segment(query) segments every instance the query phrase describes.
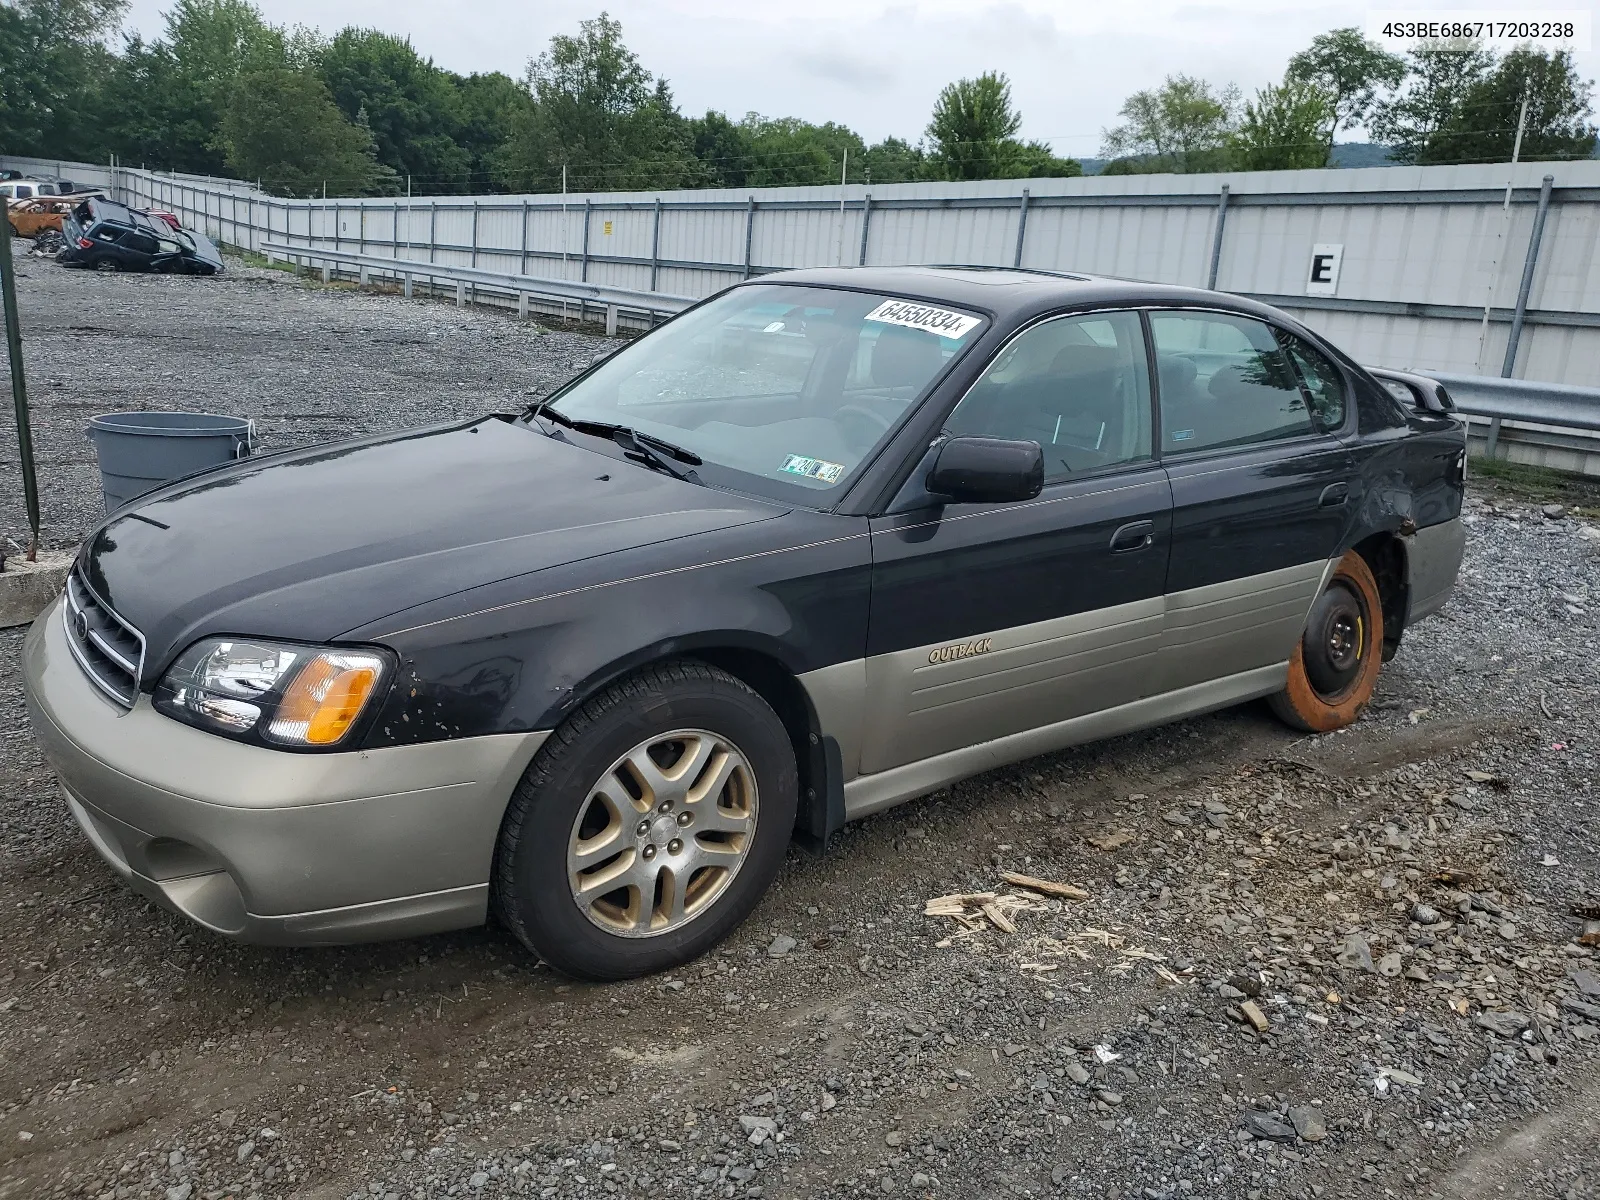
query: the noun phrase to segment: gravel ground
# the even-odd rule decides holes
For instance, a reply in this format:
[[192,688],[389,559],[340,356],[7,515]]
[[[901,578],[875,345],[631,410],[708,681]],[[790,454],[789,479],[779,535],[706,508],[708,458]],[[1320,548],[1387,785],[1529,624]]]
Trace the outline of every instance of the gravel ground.
[[[590,333],[547,329],[496,310],[458,309],[451,303],[361,292],[352,285],[316,286],[277,270],[251,268],[231,259],[226,275],[211,279],[178,276],[101,274],[63,268],[50,259],[29,255],[17,260],[36,459],[41,479],[42,541],[48,546],[72,545],[102,516],[96,460],[85,433],[90,417],[107,412],[176,409],[253,417],[264,452],[498,411],[513,411],[588,363],[609,342]],[[13,425],[8,416],[0,422],[0,537],[23,543],[27,529]]]
[[[0,635],[0,1197],[150,1197],[156,1200],[651,1196],[712,1197],[1596,1197],[1600,1187],[1600,804],[1594,791],[1600,526],[1478,489],[1460,591],[1442,615],[1410,632],[1363,720],[1335,736],[1298,738],[1255,705],[1019,764],[848,828],[820,860],[794,851],[771,895],[724,949],[674,975],[597,988],[555,977],[494,929],[375,947],[293,952],[231,946],[139,900],[117,883],[66,818],[22,714],[14,632]],[[31,323],[55,327],[32,359],[54,537],[68,539],[92,518],[94,482],[77,431],[88,411],[178,401],[257,415],[280,445],[296,412],[322,437],[501,406],[588,356],[593,341],[441,305],[348,294],[243,272],[220,281],[87,276],[28,263],[22,285]],[[924,916],[930,897],[989,892],[1007,932],[985,917]],[[1003,882],[1001,869],[1078,886],[1088,899],[1058,899]],[[70,345],[69,323],[95,324],[92,358]]]

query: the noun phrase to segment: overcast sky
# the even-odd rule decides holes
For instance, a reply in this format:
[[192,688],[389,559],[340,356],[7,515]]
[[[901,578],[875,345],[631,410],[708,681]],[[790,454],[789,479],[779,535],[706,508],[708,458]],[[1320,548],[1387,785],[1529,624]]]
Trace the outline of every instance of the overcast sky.
[[[1363,24],[1368,5],[1301,0],[1113,0],[899,0],[456,0],[255,0],[269,22],[313,25],[330,34],[352,23],[408,36],[421,54],[456,72],[499,70],[518,77],[554,33],[572,32],[603,5],[623,24],[625,41],[654,75],[668,79],[685,114],[698,115],[708,109],[846,123],[871,141],[892,135],[918,140],[940,87],[954,79],[996,69],[1010,75],[1025,137],[1049,140],[1059,154],[1094,156],[1124,97],[1178,70],[1251,91],[1280,77],[1289,56],[1327,28]],[[131,0],[130,23],[148,37],[161,32],[164,0]],[[1411,0],[1408,9],[1487,8],[1473,0]],[[1596,0],[1547,0],[1550,7],[1593,9]],[[1587,78],[1594,74],[1595,54],[1581,54],[1578,65]],[[1501,2],[1502,14],[1525,6]]]

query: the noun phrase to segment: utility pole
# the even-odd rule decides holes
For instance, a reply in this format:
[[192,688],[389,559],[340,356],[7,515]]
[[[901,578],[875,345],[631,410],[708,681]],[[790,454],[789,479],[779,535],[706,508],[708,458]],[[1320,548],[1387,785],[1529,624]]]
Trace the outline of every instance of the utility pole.
[[839,212],[837,264],[842,266],[843,256],[846,199],[845,194],[848,166],[848,145],[843,150],[843,158],[841,170],[841,192]]
[[[1524,135],[1532,82],[1531,76],[1525,83],[1514,141],[1510,171],[1503,199],[1500,229],[1495,245],[1495,252],[1490,266],[1485,303],[1480,325],[1479,347],[1474,372],[1480,375],[1484,373],[1484,358],[1487,351],[1487,337],[1501,248],[1507,236],[1510,217],[1510,207],[1514,178],[1514,169],[1519,160],[1521,143]],[[1493,422],[1498,433],[1498,418]]]
[[3,226],[3,244],[0,248],[0,300],[3,304],[6,340],[10,369],[25,505],[32,535],[26,557],[29,562],[37,562],[40,522],[40,513],[22,354],[20,323],[16,295],[12,254],[12,229],[9,220],[0,221]]

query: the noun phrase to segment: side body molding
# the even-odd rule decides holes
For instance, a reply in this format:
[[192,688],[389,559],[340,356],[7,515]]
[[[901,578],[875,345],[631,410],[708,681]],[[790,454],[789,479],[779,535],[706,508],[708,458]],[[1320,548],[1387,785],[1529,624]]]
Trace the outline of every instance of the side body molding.
[[[1159,597],[972,636],[961,644],[990,643],[983,652],[942,659],[940,645],[917,647],[837,664],[800,676],[824,734],[839,740],[847,815],[850,820],[930,792],[961,778],[1072,745],[1142,729],[1271,694],[1285,685],[1289,657],[1337,560],[1320,560]],[[1028,714],[1047,714],[1049,719],[1027,723]]]

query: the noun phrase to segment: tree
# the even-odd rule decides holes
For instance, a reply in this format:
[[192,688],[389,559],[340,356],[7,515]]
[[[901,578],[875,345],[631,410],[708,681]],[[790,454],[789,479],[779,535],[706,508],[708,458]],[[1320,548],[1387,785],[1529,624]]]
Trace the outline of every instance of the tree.
[[755,156],[750,128],[743,122],[735,122],[722,112],[710,110],[703,117],[690,119],[687,123],[691,149],[697,161],[705,185],[717,187],[744,187]]
[[249,0],[178,0],[165,15],[166,37],[151,48],[151,53],[169,60],[150,71],[164,85],[152,105],[168,155],[166,165],[182,170],[218,174],[225,168],[220,129],[236,78],[244,71],[279,68],[287,65],[283,32],[267,24]]
[[928,169],[927,153],[921,148],[896,137],[889,137],[867,148],[862,154],[859,169],[852,168],[851,179],[867,183],[895,183],[915,181],[926,177]]
[[1014,153],[1014,136],[1021,125],[1021,115],[1013,110],[1009,80],[1003,74],[987,72],[974,79],[963,79],[946,86],[939,94],[926,135],[932,144],[931,165],[945,178],[959,180],[1003,178],[1005,168]]
[[1522,46],[1509,52],[1493,70],[1473,84],[1442,123],[1420,162],[1508,162],[1512,157],[1524,95],[1528,102],[1519,155],[1523,160],[1591,158],[1596,144],[1596,126],[1588,120],[1592,84],[1578,76],[1568,52],[1546,53]]
[[399,174],[412,176],[418,192],[459,190],[471,180],[472,156],[454,139],[460,127],[459,93],[450,74],[418,55],[409,40],[373,30],[350,27],[336,35],[321,56],[321,73],[336,104],[348,120],[365,109],[380,160]]
[[103,82],[114,69],[115,60],[102,42],[116,27],[126,3],[119,0],[0,0],[0,144],[10,153],[99,160],[107,144],[101,115]]
[[1231,160],[1238,170],[1273,170],[1327,167],[1330,143],[1324,134],[1334,121],[1332,101],[1317,85],[1289,78],[1283,84],[1260,89],[1253,100],[1246,103],[1230,140]]
[[236,78],[219,134],[228,167],[248,178],[259,177],[270,190],[306,197],[326,188],[339,194],[380,194],[394,190],[394,171],[377,161],[371,133],[346,120],[333,101],[325,83],[313,74],[282,67],[245,71]]
[[1231,85],[1217,94],[1207,82],[1181,74],[1168,77],[1160,88],[1132,93],[1120,111],[1124,124],[1103,132],[1103,155],[1113,158],[1131,157],[1141,173],[1161,171],[1187,173],[1220,170],[1227,165],[1227,144],[1238,102],[1237,90]]
[[1309,47],[1291,57],[1284,82],[1310,85],[1320,90],[1328,98],[1329,116],[1325,129],[1326,146],[1330,153],[1336,132],[1364,124],[1378,102],[1380,88],[1389,92],[1399,86],[1406,73],[1406,63],[1402,58],[1365,39],[1356,27],[1345,27],[1316,36]]
[[559,189],[563,163],[569,168],[569,181],[575,189],[628,189],[685,186],[701,178],[690,147],[688,125],[677,111],[664,81],[652,88],[653,77],[623,43],[621,24],[605,14],[580,23],[578,36],[556,35],[545,52],[529,63],[525,84],[533,99],[531,107],[513,121],[511,135],[499,159],[498,176],[511,187],[550,191]]
[[474,190],[491,185],[496,157],[509,138],[516,120],[526,117],[532,106],[532,100],[526,89],[510,77],[499,71],[465,76],[451,74],[451,79],[457,93],[455,140],[469,159],[469,176]]
[[1376,140],[1390,144],[1392,160],[1404,163],[1424,163],[1441,161],[1439,148],[1433,144],[1439,132],[1455,120],[1464,97],[1494,68],[1494,55],[1473,43],[1424,43],[1407,55],[1407,80],[1402,93],[1376,107],[1370,125]]
[[1083,174],[1082,164],[1075,159],[1057,157],[1049,143],[1034,140],[1023,143],[1015,143],[1007,163],[1004,177],[1015,178],[1077,177]]

